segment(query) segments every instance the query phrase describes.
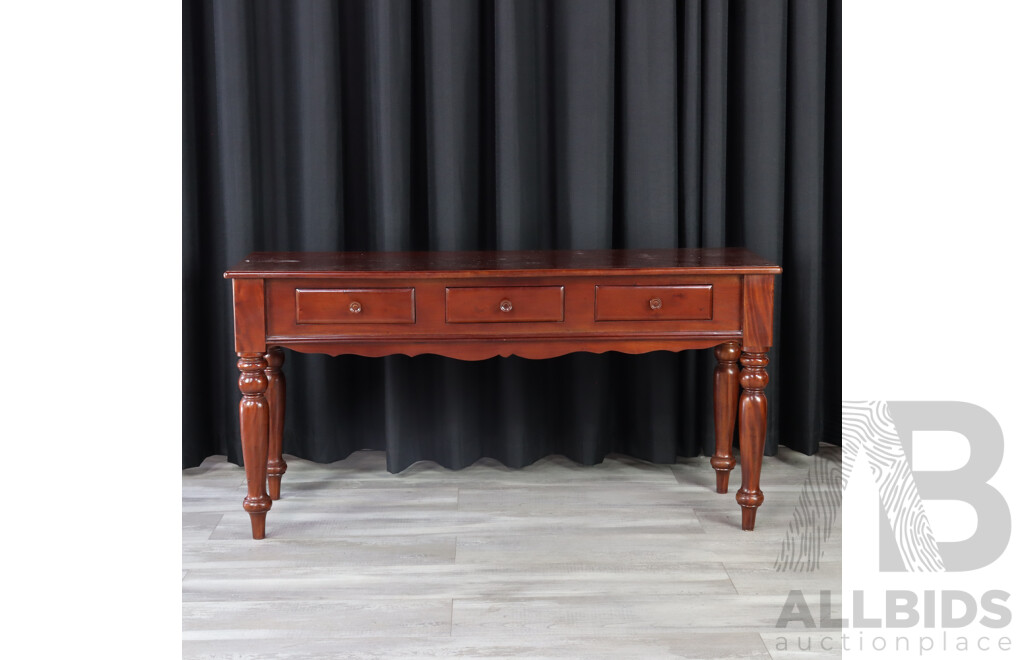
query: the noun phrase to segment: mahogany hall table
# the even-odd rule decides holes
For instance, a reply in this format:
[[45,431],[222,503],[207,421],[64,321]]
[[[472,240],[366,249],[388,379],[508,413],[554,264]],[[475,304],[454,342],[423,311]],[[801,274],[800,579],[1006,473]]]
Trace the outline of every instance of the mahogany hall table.
[[711,459],[719,493],[727,493],[730,470],[735,466],[731,443],[738,410],[742,481],[736,497],[742,512],[742,529],[751,530],[763,498],[759,481],[766,427],[767,352],[772,342],[774,277],[782,269],[743,248],[627,250],[430,252],[256,252],[224,273],[233,285],[235,345],[240,373],[240,428],[248,490],[242,506],[250,514],[253,539],[264,538],[266,513],[280,494],[281,478],[287,468],[282,456],[285,391],[283,348],[308,353],[370,356],[436,354],[467,361],[511,355],[542,360],[575,352],[616,351],[637,354],[653,351],[715,348],[714,392],[715,452]]

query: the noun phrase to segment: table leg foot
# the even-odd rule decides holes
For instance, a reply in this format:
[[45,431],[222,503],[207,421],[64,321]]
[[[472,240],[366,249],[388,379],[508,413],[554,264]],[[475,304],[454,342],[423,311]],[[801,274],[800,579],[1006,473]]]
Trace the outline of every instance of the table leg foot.
[[763,503],[764,497],[761,490],[748,490],[742,487],[738,492],[736,498],[741,507],[742,521],[742,530],[754,530],[757,508]]
[[754,528],[757,509],[754,507],[742,507],[741,511],[742,519],[742,530],[747,531],[752,531]]
[[255,540],[261,540],[265,538],[265,531],[266,511],[249,513],[252,532],[252,538]]

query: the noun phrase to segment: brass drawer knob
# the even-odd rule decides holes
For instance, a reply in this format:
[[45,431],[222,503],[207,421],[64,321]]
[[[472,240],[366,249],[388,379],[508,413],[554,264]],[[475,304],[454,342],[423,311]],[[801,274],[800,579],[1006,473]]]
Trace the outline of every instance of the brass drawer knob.
[[504,312],[508,312],[512,311],[513,306],[510,300],[505,299],[500,302],[499,307],[500,311]]
[[662,301],[659,297],[650,298],[649,305],[652,310],[659,310],[662,306]]
[[356,314],[361,313],[362,309],[361,303],[357,301],[352,301],[349,306],[349,311]]

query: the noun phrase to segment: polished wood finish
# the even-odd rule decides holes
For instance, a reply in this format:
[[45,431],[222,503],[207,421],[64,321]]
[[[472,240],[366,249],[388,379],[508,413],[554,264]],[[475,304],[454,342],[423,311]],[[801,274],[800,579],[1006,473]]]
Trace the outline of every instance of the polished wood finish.
[[740,347],[737,342],[728,342],[715,347],[715,354],[717,365],[714,372],[714,387],[713,392],[714,412],[715,452],[710,461],[712,466],[716,471],[716,485],[718,494],[728,492],[729,475],[736,463],[732,450],[739,391],[739,367]]
[[739,433],[741,458],[742,485],[736,496],[742,512],[742,529],[753,531],[757,509],[765,500],[759,484],[767,423],[767,401],[764,391],[768,381],[767,366],[769,361],[767,352],[772,343],[774,296],[774,277],[765,275],[752,275],[744,278],[744,316],[740,381],[742,392],[739,403]]
[[[242,441],[249,491],[244,504],[252,519],[254,539],[263,537],[263,520],[272,498],[278,499],[285,466],[280,454],[284,409],[283,348],[309,353],[370,356],[437,354],[467,361],[514,355],[541,360],[580,351],[638,353],[718,347],[715,373],[716,452],[712,460],[719,492],[727,490],[729,470],[736,464],[730,447],[737,407],[744,483],[738,494],[744,529],[753,529],[755,511],[763,499],[759,486],[760,458],[764,443],[767,348],[771,345],[774,276],[782,270],[743,248],[702,249],[488,252],[308,253],[254,253],[224,274],[233,281],[236,351],[239,355]],[[741,345],[743,372],[735,365]],[[737,380],[744,387],[737,406]]]
[[744,350],[766,349],[772,345],[774,276],[752,275],[744,277],[743,296],[743,346]]
[[[560,276],[535,277],[523,270],[518,277],[502,276],[465,278],[386,273],[381,281],[367,275],[312,279],[277,278],[264,280],[267,312],[265,343],[306,352],[376,356],[395,354],[415,355],[430,353],[471,360],[510,355],[532,358],[553,357],[576,351],[603,352],[622,344],[624,352],[639,353],[658,350],[678,351],[687,348],[705,348],[742,337],[743,311],[743,276],[722,273],[698,274],[681,271],[666,275],[629,274],[579,275],[571,270]],[[384,286],[415,289],[415,323],[297,323],[295,310],[297,292],[306,289],[370,289]],[[649,318],[638,320],[596,320],[598,289],[611,286],[647,287],[712,287],[712,317],[678,321],[661,319],[648,307]],[[447,309],[452,290],[486,291],[472,294],[479,309],[473,312],[463,297],[454,313]],[[538,310],[534,299],[525,299],[527,317],[521,316],[524,300],[519,290],[546,291],[546,308]],[[535,320],[554,318],[556,302],[562,310],[561,320]],[[511,312],[502,312],[499,305],[506,300],[512,304]],[[649,305],[649,296],[638,299],[638,304]]]
[[265,357],[267,364],[265,371],[268,384],[265,397],[269,405],[269,426],[267,472],[268,490],[271,500],[279,500],[281,479],[287,469],[287,465],[283,458],[283,435],[286,392],[285,379],[283,371],[284,351],[278,347],[271,347]]
[[269,406],[264,394],[267,388],[267,379],[265,373],[267,363],[262,353],[239,353],[238,367],[240,372],[239,388],[243,395],[239,405],[240,428],[248,491],[243,501],[243,509],[249,513],[253,539],[264,539],[266,513],[271,507],[271,500],[266,491],[269,421]]
[[248,280],[233,280],[235,348],[236,353],[249,352],[264,352],[266,343],[266,321],[264,288],[261,282]]
[[387,288],[335,289],[315,288],[315,289],[295,289],[295,320],[297,324],[330,324],[415,323],[415,290],[411,288]]
[[583,341],[564,335],[541,336],[536,338],[511,337],[506,339],[496,336],[485,341],[466,340],[457,346],[443,336],[392,342],[383,338],[288,341],[286,347],[297,352],[330,355],[352,354],[368,357],[382,357],[390,355],[402,355],[413,356],[425,354],[439,355],[470,361],[515,356],[531,359],[547,359],[575,352],[602,353],[611,351],[629,354],[641,354],[656,351],[673,351],[712,348],[728,337],[630,337],[627,333]]
[[597,285],[595,292],[595,321],[662,321],[685,320],[710,320],[712,316],[713,284],[691,284],[670,286],[627,286],[615,285],[605,286]]
[[742,508],[742,529],[753,530],[757,508],[764,502],[764,496],[759,483],[766,431],[767,403],[764,390],[768,382],[766,367],[768,363],[768,352],[750,352],[743,350],[740,359],[742,369],[740,376],[740,384],[742,388],[739,404],[739,424],[742,484],[735,498]]
[[445,306],[447,323],[563,322],[564,318],[564,286],[461,287],[446,287]]
[[558,276],[571,272],[575,275],[606,275],[613,271],[618,274],[672,275],[684,270],[709,274],[777,274],[782,271],[778,266],[743,248],[693,248],[687,249],[559,250],[527,251],[343,252],[254,252],[225,273],[228,279],[247,278],[268,279],[305,277],[309,278],[368,275],[380,278],[416,276],[454,278],[503,275]]

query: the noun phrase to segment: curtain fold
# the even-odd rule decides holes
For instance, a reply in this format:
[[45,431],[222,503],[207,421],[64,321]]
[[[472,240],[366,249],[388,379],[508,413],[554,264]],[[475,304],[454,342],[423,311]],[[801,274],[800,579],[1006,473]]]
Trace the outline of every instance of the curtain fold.
[[[184,7],[183,466],[191,466],[216,453],[240,463],[230,287],[220,274],[252,250],[416,250],[746,246],[784,266],[776,298],[776,345],[770,355],[768,455],[781,444],[812,454],[820,441],[838,442],[838,370],[825,361],[839,354],[839,2],[823,0],[375,0],[276,2],[269,0],[187,0]],[[324,463],[364,448],[387,450],[389,471],[426,459],[457,469],[486,456],[520,467],[554,452],[590,464],[615,451],[662,463],[713,451],[710,382],[713,360],[709,350],[636,356],[579,354],[540,362],[511,357],[464,363],[435,356],[369,358],[288,354],[285,452]]]

